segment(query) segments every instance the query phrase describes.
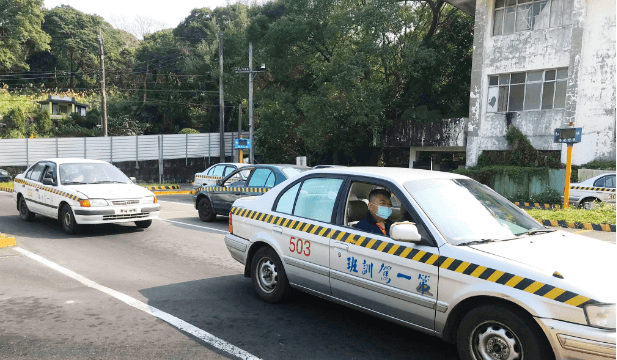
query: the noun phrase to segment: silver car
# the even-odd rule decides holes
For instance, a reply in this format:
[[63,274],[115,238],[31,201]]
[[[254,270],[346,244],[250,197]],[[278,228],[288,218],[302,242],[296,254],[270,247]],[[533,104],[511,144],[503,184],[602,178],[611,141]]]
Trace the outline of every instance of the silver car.
[[569,200],[570,205],[588,209],[592,207],[594,202],[600,201],[615,204],[616,200],[616,173],[608,173],[596,176],[579,183],[572,183],[570,187]]
[[[312,170],[279,184],[263,196],[237,199],[232,208],[225,242],[233,258],[245,265],[245,276],[251,277],[256,294],[262,300],[273,303],[284,299],[292,288],[330,300],[441,338],[456,344],[462,359],[614,359],[616,352],[615,313],[616,289],[614,285],[616,246],[612,244],[544,227],[513,204],[489,188],[461,175],[421,170],[396,168],[352,168]],[[390,196],[391,215],[381,212],[387,219],[384,227],[373,226],[376,218],[366,205],[377,192]]]

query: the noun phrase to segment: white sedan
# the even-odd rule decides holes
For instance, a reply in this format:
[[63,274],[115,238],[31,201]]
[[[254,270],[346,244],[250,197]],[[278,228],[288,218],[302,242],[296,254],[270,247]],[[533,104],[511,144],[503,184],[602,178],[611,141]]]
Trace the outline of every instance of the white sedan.
[[14,196],[21,219],[25,221],[32,221],[36,214],[59,219],[64,231],[71,234],[79,232],[80,225],[131,222],[135,222],[137,227],[146,228],[159,216],[160,208],[157,199],[151,191],[135,184],[115,166],[103,161],[80,159],[51,159],[38,162],[31,166],[23,173],[16,176],[14,180]]
[[596,176],[579,183],[572,183],[570,187],[569,201],[572,206],[579,206],[588,209],[592,207],[594,202],[600,201],[615,204],[616,200],[616,173],[608,173]]
[[[215,185],[217,181],[222,179],[236,170],[242,167],[246,166],[251,164],[237,163],[218,163],[208,168],[202,172],[196,173],[194,177],[193,188],[195,190],[204,187]],[[242,181],[247,180],[242,173],[238,173],[237,181]]]
[[307,171],[278,185],[262,196],[235,200],[229,219],[229,232],[225,241],[231,256],[245,266],[244,276],[251,277],[256,296],[267,302],[279,302],[292,288],[330,300],[441,338],[456,345],[462,360],[529,359],[614,359],[616,354],[615,303],[617,296],[615,281],[617,251],[614,244],[544,227],[516,206],[486,186],[464,176],[449,173],[397,168],[356,168],[352,167]]

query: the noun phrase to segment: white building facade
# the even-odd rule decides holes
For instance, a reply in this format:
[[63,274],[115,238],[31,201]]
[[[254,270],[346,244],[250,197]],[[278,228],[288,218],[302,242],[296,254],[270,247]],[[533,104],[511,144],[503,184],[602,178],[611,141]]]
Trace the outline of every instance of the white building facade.
[[537,150],[550,150],[561,151],[562,162],[566,163],[566,145],[553,143],[554,128],[573,126],[583,128],[582,143],[574,145],[573,164],[580,165],[596,160],[602,161],[615,160],[615,140],[616,102],[615,98],[616,0],[449,0],[452,4],[467,12],[475,11],[474,43],[470,98],[470,112],[466,130],[466,166],[476,166],[479,154],[485,150],[507,150],[506,132],[510,124],[519,128]]

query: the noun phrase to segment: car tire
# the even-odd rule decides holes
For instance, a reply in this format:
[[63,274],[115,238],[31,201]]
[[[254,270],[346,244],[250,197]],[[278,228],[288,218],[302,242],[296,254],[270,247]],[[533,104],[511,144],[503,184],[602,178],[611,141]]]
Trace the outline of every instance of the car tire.
[[19,201],[19,208],[20,218],[24,221],[30,221],[34,220],[35,216],[35,213],[30,211],[27,206],[26,199],[22,196],[20,196]]
[[495,305],[484,305],[475,308],[468,312],[459,323],[456,336],[457,347],[460,358],[464,360],[513,359],[523,360],[532,359],[555,359],[552,350],[544,334],[536,325],[532,317],[505,306]]
[[62,227],[64,231],[68,234],[76,234],[80,232],[81,226],[77,224],[73,213],[69,205],[64,205],[61,210],[59,219]]
[[251,277],[255,292],[258,298],[269,303],[275,303],[280,302],[287,297],[291,289],[282,263],[276,252],[270,247],[265,246],[259,249],[255,254],[251,263]]
[[135,224],[138,228],[142,228],[144,229],[150,227],[152,223],[152,220],[143,220],[141,221],[136,221]]
[[210,200],[208,198],[204,197],[199,201],[198,208],[198,212],[200,219],[204,222],[211,222],[215,220],[217,214],[213,211]]
[[593,209],[595,206],[595,202],[598,201],[598,202],[601,200],[594,198],[586,198],[580,202],[580,207],[587,210]]

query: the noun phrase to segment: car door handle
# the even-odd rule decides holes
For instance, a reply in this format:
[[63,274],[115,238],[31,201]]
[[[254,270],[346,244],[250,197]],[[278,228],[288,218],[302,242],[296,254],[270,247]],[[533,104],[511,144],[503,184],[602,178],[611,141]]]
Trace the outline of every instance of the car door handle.
[[282,227],[276,226],[275,225],[272,229],[273,232],[280,234],[282,234]]
[[349,245],[348,244],[340,243],[334,243],[333,246],[337,251],[343,252],[347,252],[348,250]]

